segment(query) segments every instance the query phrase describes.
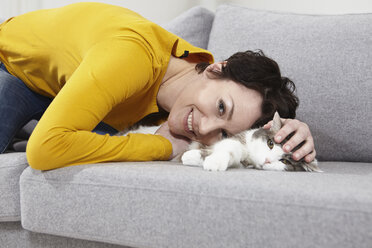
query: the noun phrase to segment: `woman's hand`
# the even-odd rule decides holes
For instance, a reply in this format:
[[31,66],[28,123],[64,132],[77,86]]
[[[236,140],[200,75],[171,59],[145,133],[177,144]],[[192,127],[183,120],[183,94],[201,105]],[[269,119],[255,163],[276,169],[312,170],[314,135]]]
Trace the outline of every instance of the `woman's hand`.
[[182,153],[186,151],[191,141],[188,139],[182,136],[176,136],[171,133],[169,128],[168,121],[165,121],[160,127],[155,133],[155,134],[160,135],[168,139],[172,144],[172,154],[169,160],[173,159],[173,158]]
[[[314,146],[314,141],[310,131],[309,126],[305,123],[295,119],[285,119],[281,118],[282,127],[277,133],[274,138],[276,143],[282,142],[289,134],[294,133],[294,135],[283,145],[283,149],[285,152],[289,152],[298,145],[305,140],[305,143],[296,151],[292,154],[292,158],[297,161],[303,158],[309,163],[315,159],[316,153]],[[269,129],[272,124],[272,120],[262,127],[265,129]]]

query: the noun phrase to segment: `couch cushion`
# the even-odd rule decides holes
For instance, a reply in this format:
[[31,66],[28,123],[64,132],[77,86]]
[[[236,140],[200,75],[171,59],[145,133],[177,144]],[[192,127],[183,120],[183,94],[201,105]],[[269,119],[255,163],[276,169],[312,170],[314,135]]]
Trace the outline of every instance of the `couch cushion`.
[[20,182],[21,190],[22,226],[31,231],[139,247],[276,247],[279,243],[286,247],[368,247],[372,242],[372,164],[360,163],[322,162],[319,166],[326,172],[322,173],[292,172],[279,172],[237,169],[232,169],[226,172],[212,172],[204,171],[200,168],[183,166],[166,162],[113,163],[67,167],[57,170],[42,172],[27,168],[22,175]]
[[214,17],[214,13],[202,7],[198,6],[192,8],[180,15],[170,22],[165,25],[164,24],[164,28],[173,33],[179,36],[195,46],[206,49],[208,44],[209,36],[211,29]]
[[131,248],[110,244],[70,238],[31,232],[27,230],[23,229],[20,222],[0,222],[0,243],[2,248]]
[[217,9],[211,34],[208,49],[215,55],[216,61],[225,59],[229,56],[238,51],[262,49],[265,54],[278,62],[284,75],[289,77],[295,82],[300,100],[297,118],[309,124],[315,139],[318,157],[322,160],[360,161],[372,162],[372,130],[371,126],[372,114],[372,36],[371,26],[372,20],[372,14],[332,15],[306,15],[279,13],[253,10],[231,5],[223,5]]
[[18,221],[21,219],[20,212],[19,181],[20,176],[23,171],[28,165],[26,159],[25,153],[11,153],[7,154],[0,154],[0,196],[0,222],[5,221]]

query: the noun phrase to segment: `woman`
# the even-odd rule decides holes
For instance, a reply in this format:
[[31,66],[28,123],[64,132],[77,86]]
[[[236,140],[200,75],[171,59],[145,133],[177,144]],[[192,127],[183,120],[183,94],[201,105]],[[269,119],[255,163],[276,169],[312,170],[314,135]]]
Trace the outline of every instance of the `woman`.
[[[236,54],[226,61],[213,64],[213,57],[208,51],[195,47],[131,11],[120,7],[97,3],[79,3],[60,8],[33,12],[11,19],[0,25],[0,59],[2,63],[0,73],[0,114],[2,121],[0,125],[0,147],[2,153],[15,134],[29,119],[42,116],[29,141],[27,148],[27,159],[32,168],[44,170],[79,164],[112,161],[168,160],[185,150],[191,139],[208,144],[251,127],[265,124],[277,109],[282,117],[293,118],[298,104],[293,92],[293,83],[286,78],[282,78],[276,63],[261,53],[246,52]],[[294,155],[296,160],[303,157],[310,162],[315,156],[313,140],[307,125],[296,120],[283,119],[284,126],[275,138],[278,143],[290,133],[295,133],[284,148],[288,151],[305,140],[305,144]],[[120,137],[111,135],[141,121],[149,123],[163,123],[156,135],[133,134]]]

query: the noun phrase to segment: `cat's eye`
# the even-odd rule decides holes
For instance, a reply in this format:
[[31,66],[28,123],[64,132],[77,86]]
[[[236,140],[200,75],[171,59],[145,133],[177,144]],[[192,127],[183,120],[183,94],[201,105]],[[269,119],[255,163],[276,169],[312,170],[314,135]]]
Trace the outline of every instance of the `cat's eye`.
[[273,143],[272,139],[268,139],[267,142],[268,147],[271,149],[273,149],[274,145],[274,141]]
[[280,159],[280,163],[281,162],[286,165],[289,165],[291,163],[286,159]]
[[223,100],[219,100],[218,105],[218,110],[220,115],[222,116],[225,112],[226,108],[225,109],[225,104]]

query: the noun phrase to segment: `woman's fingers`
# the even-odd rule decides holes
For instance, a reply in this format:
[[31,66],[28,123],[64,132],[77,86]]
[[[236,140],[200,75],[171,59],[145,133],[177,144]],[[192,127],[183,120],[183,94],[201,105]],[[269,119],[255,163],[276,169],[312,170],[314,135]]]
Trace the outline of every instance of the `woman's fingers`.
[[[310,138],[306,139],[304,144],[297,150],[292,154],[293,159],[298,160],[305,157],[306,162],[310,162],[316,157],[311,154],[313,153],[315,154],[314,148],[314,144],[312,140],[312,137],[308,137]],[[306,157],[309,156],[308,159],[312,158],[314,158],[309,161],[306,160]]]
[[316,155],[316,151],[314,148],[313,151],[309,154],[305,156],[305,160],[308,164],[309,163],[315,159]]
[[295,119],[282,119],[283,126],[282,127],[275,136],[275,141],[278,143],[282,142],[288,135],[293,133],[293,136],[283,145],[283,149],[285,152],[289,152],[293,150],[297,146],[303,143],[303,144],[298,150],[294,152],[292,156],[294,160],[299,160],[305,157],[305,162],[311,162],[315,157],[314,142],[309,128],[307,124],[299,121]]
[[[283,146],[283,150],[286,152],[291,152],[294,148],[302,143],[304,144],[296,151],[294,152],[292,156],[294,160],[299,160],[303,158],[309,163],[315,159],[316,153],[313,138],[309,126],[305,123],[295,119],[285,119],[281,119],[282,124],[282,128],[278,131],[274,138],[276,143],[280,143],[289,135],[293,133],[293,135]],[[273,121],[270,121],[262,127],[265,129],[270,129],[272,125]]]

